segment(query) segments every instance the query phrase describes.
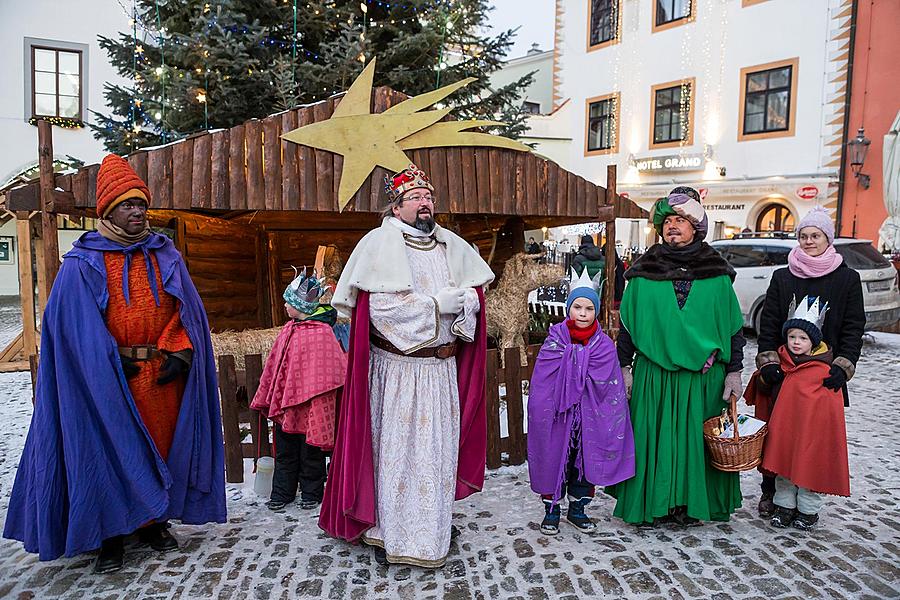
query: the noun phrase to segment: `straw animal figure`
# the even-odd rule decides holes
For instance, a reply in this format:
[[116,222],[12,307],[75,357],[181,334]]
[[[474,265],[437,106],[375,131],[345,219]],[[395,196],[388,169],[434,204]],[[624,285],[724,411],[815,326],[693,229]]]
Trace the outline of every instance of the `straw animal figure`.
[[487,334],[497,340],[500,351],[501,365],[504,365],[504,348],[519,347],[521,366],[527,365],[526,345],[525,336],[529,324],[528,293],[542,286],[558,284],[564,277],[562,265],[541,264],[536,261],[542,256],[519,253],[512,256],[506,263],[502,274],[496,287],[487,292],[485,301],[486,307]]

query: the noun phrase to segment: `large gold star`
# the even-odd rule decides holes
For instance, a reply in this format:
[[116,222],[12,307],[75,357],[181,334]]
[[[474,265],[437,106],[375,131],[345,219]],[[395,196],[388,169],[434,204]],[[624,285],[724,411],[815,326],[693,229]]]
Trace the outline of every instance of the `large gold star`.
[[438,122],[450,112],[449,108],[421,111],[475,80],[470,78],[406,100],[381,113],[370,113],[370,107],[375,63],[374,58],[354,82],[340,102],[330,119],[301,127],[280,136],[285,140],[342,155],[344,159],[338,194],[339,207],[342,211],[376,166],[396,172],[403,170],[411,162],[403,150],[447,146],[488,146],[523,151],[531,151],[528,146],[504,137],[464,130],[476,127],[502,124],[494,121],[482,120]]

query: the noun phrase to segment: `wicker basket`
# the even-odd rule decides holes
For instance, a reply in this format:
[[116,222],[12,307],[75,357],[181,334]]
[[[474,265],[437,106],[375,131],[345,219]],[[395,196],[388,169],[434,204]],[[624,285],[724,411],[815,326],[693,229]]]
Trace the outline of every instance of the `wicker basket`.
[[734,425],[734,438],[726,438],[720,437],[713,432],[719,423],[719,417],[713,417],[703,422],[704,438],[709,451],[712,465],[719,470],[729,472],[737,472],[750,470],[761,464],[764,439],[767,433],[767,425],[763,426],[758,432],[748,436],[739,436],[737,421],[736,395],[731,394],[729,411]]

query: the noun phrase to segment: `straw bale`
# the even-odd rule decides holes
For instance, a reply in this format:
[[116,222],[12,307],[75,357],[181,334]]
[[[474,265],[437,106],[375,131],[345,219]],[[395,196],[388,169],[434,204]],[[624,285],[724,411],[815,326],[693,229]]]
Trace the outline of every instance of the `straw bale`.
[[213,349],[217,362],[220,355],[232,355],[235,359],[236,369],[241,370],[245,369],[244,360],[245,355],[261,354],[264,362],[265,361],[281,328],[281,327],[262,329],[249,329],[241,331],[228,330],[211,334]]

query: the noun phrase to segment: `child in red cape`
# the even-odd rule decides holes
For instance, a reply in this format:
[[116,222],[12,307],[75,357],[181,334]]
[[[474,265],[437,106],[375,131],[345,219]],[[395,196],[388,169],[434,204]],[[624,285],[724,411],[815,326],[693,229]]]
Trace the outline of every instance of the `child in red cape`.
[[322,502],[326,474],[326,457],[335,444],[337,406],[346,370],[346,356],[333,330],[337,317],[336,309],[319,301],[325,291],[315,273],[307,278],[305,268],[284,291],[285,308],[291,319],[281,330],[267,359],[258,390],[250,406],[275,421],[274,433],[276,457],[272,493],[267,508],[278,512],[295,500],[299,484],[301,496],[300,509],[313,509]]
[[791,526],[803,530],[810,530],[817,521],[826,494],[849,496],[849,469],[842,393],[825,388],[822,381],[828,377],[833,356],[831,350],[822,340],[821,327],[828,305],[820,307],[818,298],[804,297],[796,307],[793,302],[787,319],[782,330],[787,342],[778,349],[780,365],[785,377],[780,387],[770,388],[756,371],[744,395],[749,404],[756,404],[758,417],[761,407],[772,407],[761,468],[776,474],[775,512],[771,520],[772,525],[779,528]]

